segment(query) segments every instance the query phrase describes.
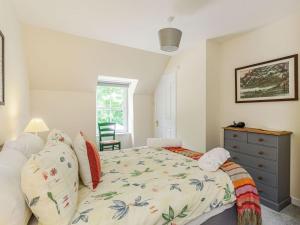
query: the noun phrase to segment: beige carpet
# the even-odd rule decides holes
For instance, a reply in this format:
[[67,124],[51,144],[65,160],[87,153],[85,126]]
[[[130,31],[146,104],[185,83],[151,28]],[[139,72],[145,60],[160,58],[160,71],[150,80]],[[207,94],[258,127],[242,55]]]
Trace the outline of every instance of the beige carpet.
[[262,211],[263,225],[300,225],[300,208],[292,205],[291,205],[287,207],[280,212],[277,212],[270,209],[266,207],[262,206]]

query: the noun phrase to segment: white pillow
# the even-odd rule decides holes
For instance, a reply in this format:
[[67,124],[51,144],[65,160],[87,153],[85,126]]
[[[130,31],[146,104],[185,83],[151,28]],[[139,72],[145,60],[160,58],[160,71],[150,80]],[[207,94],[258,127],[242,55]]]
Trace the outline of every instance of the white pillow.
[[36,216],[41,224],[46,225],[68,225],[77,208],[78,192],[78,164],[76,156],[72,149],[67,145],[62,143],[56,144],[58,145],[47,146],[39,153],[30,158],[23,168],[21,176],[21,186],[25,196],[27,203],[35,216]]
[[147,141],[147,146],[152,147],[181,147],[182,145],[182,141],[179,139],[163,138],[148,138]]
[[21,169],[28,159],[21,153],[17,151],[4,151],[0,153],[0,216],[0,224],[21,225],[26,225],[31,215],[32,214],[25,201],[24,196],[21,189],[20,181],[20,177]]
[[55,145],[61,143],[62,143],[66,144],[72,148],[72,140],[64,131],[56,129],[53,129],[48,135],[47,140],[47,144],[45,145]]
[[16,140],[14,140],[6,141],[2,151],[13,150],[21,152],[26,158],[30,158],[31,155],[39,152],[43,149],[44,145],[44,141],[38,136],[30,133],[24,133],[19,136],[18,136]]
[[198,164],[200,168],[206,171],[212,171],[210,172],[216,171],[218,170],[220,166],[224,164],[230,157],[230,153],[226,150],[223,148],[215,148],[207,152],[198,160]]

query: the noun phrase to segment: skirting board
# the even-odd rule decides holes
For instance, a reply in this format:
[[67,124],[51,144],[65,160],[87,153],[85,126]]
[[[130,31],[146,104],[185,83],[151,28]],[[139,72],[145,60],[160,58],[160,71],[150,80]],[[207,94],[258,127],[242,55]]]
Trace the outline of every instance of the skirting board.
[[291,201],[293,205],[300,207],[300,199],[296,198],[292,196],[291,197]]

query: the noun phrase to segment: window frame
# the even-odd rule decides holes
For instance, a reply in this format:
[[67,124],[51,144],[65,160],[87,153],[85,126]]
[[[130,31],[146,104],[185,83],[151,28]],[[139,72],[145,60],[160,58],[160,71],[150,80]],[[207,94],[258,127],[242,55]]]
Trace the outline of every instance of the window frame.
[[[111,82],[104,82],[102,81],[97,83],[97,88],[99,87],[103,86],[116,87],[125,88],[124,95],[125,96],[123,96],[125,100],[123,104],[122,103],[123,106],[121,110],[123,111],[123,117],[124,129],[121,130],[116,128],[116,132],[117,134],[128,133],[129,131],[128,127],[129,119],[128,111],[129,103],[129,98],[128,100],[129,92],[129,83]],[[100,107],[98,104],[97,93],[97,89],[96,90],[96,120],[98,124],[98,111],[103,110],[107,110],[111,112],[120,110],[120,108],[110,108]],[[98,132],[98,127],[97,130],[97,135],[99,135]]]

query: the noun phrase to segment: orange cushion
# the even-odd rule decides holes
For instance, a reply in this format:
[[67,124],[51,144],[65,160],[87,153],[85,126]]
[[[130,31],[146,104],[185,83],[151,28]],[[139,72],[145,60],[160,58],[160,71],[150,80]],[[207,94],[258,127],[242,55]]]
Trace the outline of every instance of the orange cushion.
[[86,143],[87,153],[89,161],[91,176],[92,177],[93,189],[95,189],[99,183],[100,182],[101,170],[100,160],[100,156],[98,153],[98,151],[93,143],[87,140],[86,139]]
[[78,159],[79,163],[79,171],[81,179],[84,185],[85,185],[91,189],[91,190],[95,189],[100,182],[101,172],[100,157],[99,152],[95,145],[82,133],[84,132],[80,132],[76,137],[73,144],[74,144],[74,149]]

